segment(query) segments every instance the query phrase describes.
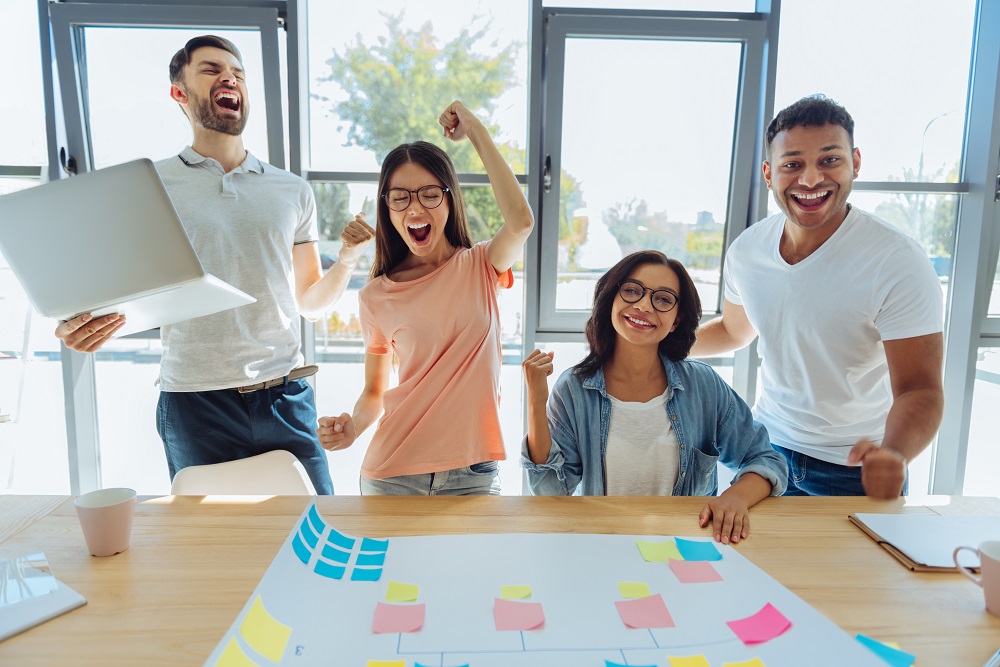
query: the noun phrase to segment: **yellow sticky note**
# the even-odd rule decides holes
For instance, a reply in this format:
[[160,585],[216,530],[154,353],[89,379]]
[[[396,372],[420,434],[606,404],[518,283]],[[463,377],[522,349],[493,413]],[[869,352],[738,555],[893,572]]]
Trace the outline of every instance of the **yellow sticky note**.
[[279,622],[268,613],[264,607],[259,594],[255,599],[240,628],[240,632],[248,645],[261,655],[276,663],[280,661],[292,631],[290,627]]
[[759,658],[754,658],[747,661],[737,662],[733,662],[723,663],[723,667],[766,667],[765,663]]
[[641,553],[644,560],[648,562],[666,562],[672,559],[677,560],[684,560],[677,548],[675,541],[671,539],[663,542],[649,542],[641,540],[636,540],[637,545]]
[[900,650],[900,645],[896,642],[887,641],[885,642],[881,642],[884,644],[895,649]]
[[239,645],[234,637],[231,637],[229,642],[214,667],[261,667],[249,658]]
[[387,593],[385,598],[386,602],[411,602],[417,600],[420,586],[416,585],[390,581],[388,585]]
[[406,667],[406,663],[405,660],[399,661],[390,661],[368,660],[367,667]]
[[702,655],[696,655],[698,656],[680,657],[668,657],[670,667],[711,667],[707,659]]
[[619,590],[623,598],[632,599],[647,597],[651,596],[651,592],[647,584],[642,582],[619,582],[618,585]]
[[526,585],[505,585],[501,587],[501,597],[506,600],[515,599],[523,599],[530,598],[532,594],[531,586]]

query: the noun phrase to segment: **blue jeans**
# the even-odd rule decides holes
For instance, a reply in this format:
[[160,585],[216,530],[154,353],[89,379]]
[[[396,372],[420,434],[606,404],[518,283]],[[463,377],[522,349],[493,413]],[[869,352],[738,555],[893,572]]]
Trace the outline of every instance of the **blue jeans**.
[[[784,456],[788,465],[788,484],[784,496],[866,496],[862,483],[862,466],[847,466],[826,462],[801,453],[772,444],[775,450]],[[901,495],[906,495],[908,490],[908,477],[904,483]]]
[[161,392],[157,408],[157,429],[164,445],[171,481],[178,470],[188,466],[210,464],[245,458],[277,449],[287,450],[296,456],[305,468],[318,494],[332,495],[334,491],[325,450],[320,445],[316,434],[317,418],[312,387],[302,378],[271,388],[243,394],[229,389],[200,392]]
[[396,496],[411,495],[499,495],[500,491],[498,462],[494,461],[486,461],[466,467],[434,473],[409,475],[380,479],[360,478],[360,487],[362,495],[392,495]]

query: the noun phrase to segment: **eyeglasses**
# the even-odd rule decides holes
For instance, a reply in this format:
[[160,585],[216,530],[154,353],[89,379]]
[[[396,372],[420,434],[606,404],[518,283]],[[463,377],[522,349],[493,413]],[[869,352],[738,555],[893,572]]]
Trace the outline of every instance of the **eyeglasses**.
[[415,194],[421,206],[427,209],[433,209],[440,206],[444,198],[444,193],[449,192],[449,188],[435,185],[428,185],[415,190],[396,188],[390,189],[382,196],[389,208],[394,211],[401,212],[406,210],[411,202],[411,195]]
[[647,292],[651,292],[651,303],[654,309],[660,312],[668,312],[675,308],[679,300],[678,296],[670,290],[661,289],[657,290],[646,288],[640,283],[632,281],[625,281],[619,284],[619,293],[622,299],[628,303],[636,303],[643,299]]

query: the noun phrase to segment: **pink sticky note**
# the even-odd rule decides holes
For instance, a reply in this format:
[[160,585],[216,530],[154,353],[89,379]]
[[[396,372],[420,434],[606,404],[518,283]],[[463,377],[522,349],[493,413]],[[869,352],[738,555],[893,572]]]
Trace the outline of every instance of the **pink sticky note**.
[[749,617],[733,621],[727,621],[727,624],[744,644],[751,645],[771,640],[788,630],[792,623],[768,602],[760,611]]
[[684,561],[670,560],[669,566],[680,583],[684,584],[699,583],[718,582],[723,580],[710,561]]
[[377,634],[382,633],[407,633],[416,632],[421,629],[425,618],[425,604],[406,605],[377,602],[372,627],[372,632]]
[[619,614],[627,627],[639,629],[660,628],[670,628],[676,627],[666,607],[661,594],[655,594],[647,597],[629,600],[615,601]]
[[515,631],[530,630],[540,628],[544,623],[544,615],[541,603],[524,602],[495,598],[494,610],[495,626],[497,631]]

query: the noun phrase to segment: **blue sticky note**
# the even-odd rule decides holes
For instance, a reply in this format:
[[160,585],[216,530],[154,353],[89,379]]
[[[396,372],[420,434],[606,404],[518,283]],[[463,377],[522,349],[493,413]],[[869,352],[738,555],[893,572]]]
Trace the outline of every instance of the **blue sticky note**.
[[308,564],[311,554],[309,550],[302,541],[300,534],[296,533],[292,541],[292,546],[295,554],[303,564]]
[[722,555],[712,542],[708,542],[688,540],[680,538],[675,538],[675,542],[678,550],[685,561],[714,561],[722,559]]
[[876,640],[861,634],[857,634],[856,639],[892,667],[910,667],[915,660],[916,656],[895,648]]
[[363,552],[386,552],[389,544],[389,539],[378,540],[370,538],[363,538],[360,550]]
[[337,548],[332,545],[326,544],[322,550],[322,556],[327,559],[342,564],[346,564],[350,561],[351,551],[344,551]]
[[360,553],[357,558],[356,563],[359,566],[380,566],[384,565],[386,555],[384,551],[380,553]]
[[633,666],[617,663],[605,659],[605,667],[656,667],[656,665],[638,666]]
[[315,549],[319,539],[318,535],[314,533],[307,521],[303,521],[300,525],[299,529],[304,541],[308,544],[311,549]]
[[340,566],[335,565],[322,560],[318,560],[314,568],[315,573],[324,577],[334,579],[341,579],[345,573],[345,568]]
[[308,519],[313,528],[317,533],[321,534],[325,531],[326,526],[319,515],[314,503],[307,514]]
[[345,535],[332,528],[327,538],[329,543],[349,551],[352,550],[356,542],[356,539]]
[[366,568],[359,568],[357,567],[352,570],[351,577],[351,581],[378,581],[382,573],[382,568],[374,568],[370,569]]

